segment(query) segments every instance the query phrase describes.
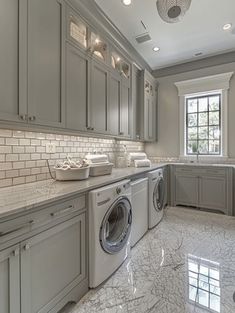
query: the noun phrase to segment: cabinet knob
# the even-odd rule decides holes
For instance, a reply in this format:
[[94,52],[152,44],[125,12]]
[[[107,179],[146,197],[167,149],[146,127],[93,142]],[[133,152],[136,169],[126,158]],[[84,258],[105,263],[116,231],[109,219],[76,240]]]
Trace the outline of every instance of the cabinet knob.
[[25,244],[27,245],[24,245],[23,250],[26,251],[30,249],[30,245],[29,244]]
[[119,132],[119,135],[123,136],[124,134],[124,132]]
[[35,121],[36,119],[36,117],[34,116],[30,116],[29,119],[31,121]]
[[12,252],[12,255],[15,257],[19,255],[19,248],[18,248],[16,249]]
[[23,114],[25,115],[20,115],[20,119],[26,121],[28,118],[27,114]]

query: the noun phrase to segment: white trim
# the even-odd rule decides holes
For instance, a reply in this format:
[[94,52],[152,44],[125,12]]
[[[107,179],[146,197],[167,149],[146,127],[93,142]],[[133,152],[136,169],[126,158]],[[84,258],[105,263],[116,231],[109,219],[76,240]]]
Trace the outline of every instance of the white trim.
[[213,92],[221,92],[221,130],[222,134],[221,141],[222,146],[221,149],[221,156],[214,156],[210,155],[206,156],[200,156],[200,159],[206,159],[210,158],[214,160],[223,158],[227,159],[228,155],[228,92],[230,80],[234,72],[230,72],[226,73],[215,75],[184,81],[174,83],[178,89],[179,101],[180,109],[179,107],[180,143],[180,158],[188,158],[195,159],[195,156],[190,156],[186,154],[185,139],[186,116],[185,107],[185,101],[186,97],[193,96],[200,94],[209,94]]
[[229,88],[229,83],[232,76],[234,72],[228,72],[230,73],[226,73],[210,76],[184,81],[174,83],[178,89],[178,95],[180,96],[184,96],[188,94],[202,93],[217,90],[228,90]]

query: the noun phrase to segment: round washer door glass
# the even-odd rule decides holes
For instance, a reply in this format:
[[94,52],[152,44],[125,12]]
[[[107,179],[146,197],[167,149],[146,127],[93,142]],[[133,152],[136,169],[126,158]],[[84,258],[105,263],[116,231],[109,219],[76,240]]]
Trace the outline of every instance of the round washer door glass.
[[164,205],[164,201],[165,189],[164,180],[162,176],[159,176],[157,182],[156,182],[153,194],[153,204],[156,211],[160,211],[162,210]]
[[132,209],[131,204],[127,197],[121,197],[115,201],[107,212],[103,220],[100,230],[100,242],[102,247],[105,252],[112,254],[118,253],[126,244],[130,235],[132,219]]

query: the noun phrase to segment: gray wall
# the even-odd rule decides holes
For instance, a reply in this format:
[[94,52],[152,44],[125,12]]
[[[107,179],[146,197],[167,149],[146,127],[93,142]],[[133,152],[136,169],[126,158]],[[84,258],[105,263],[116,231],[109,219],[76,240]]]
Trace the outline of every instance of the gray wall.
[[[235,72],[235,62],[232,63],[191,71],[169,76],[158,78],[159,85],[158,98],[158,142],[151,144],[146,144],[146,151],[149,156],[166,157],[179,157],[180,152],[179,139],[179,102],[177,89],[174,83],[180,81],[202,77],[217,74],[234,71]],[[235,73],[230,83],[228,110],[228,156],[235,159]]]

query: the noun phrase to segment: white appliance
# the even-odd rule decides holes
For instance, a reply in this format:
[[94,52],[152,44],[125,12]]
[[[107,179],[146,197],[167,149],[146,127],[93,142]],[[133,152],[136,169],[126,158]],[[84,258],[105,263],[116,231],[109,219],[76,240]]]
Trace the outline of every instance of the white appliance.
[[131,187],[132,209],[132,217],[131,240],[131,247],[133,247],[144,235],[147,232],[148,228],[148,178],[141,178],[131,182]]
[[154,171],[148,173],[149,183],[149,229],[150,229],[156,226],[161,220],[163,216],[164,209],[165,203],[165,187],[164,174],[164,170],[165,169],[161,168]]
[[131,190],[130,180],[123,180],[123,181],[94,190],[89,193],[89,286],[92,288],[96,287],[106,280],[109,276],[113,274],[126,258],[130,250],[130,238],[132,219]]

